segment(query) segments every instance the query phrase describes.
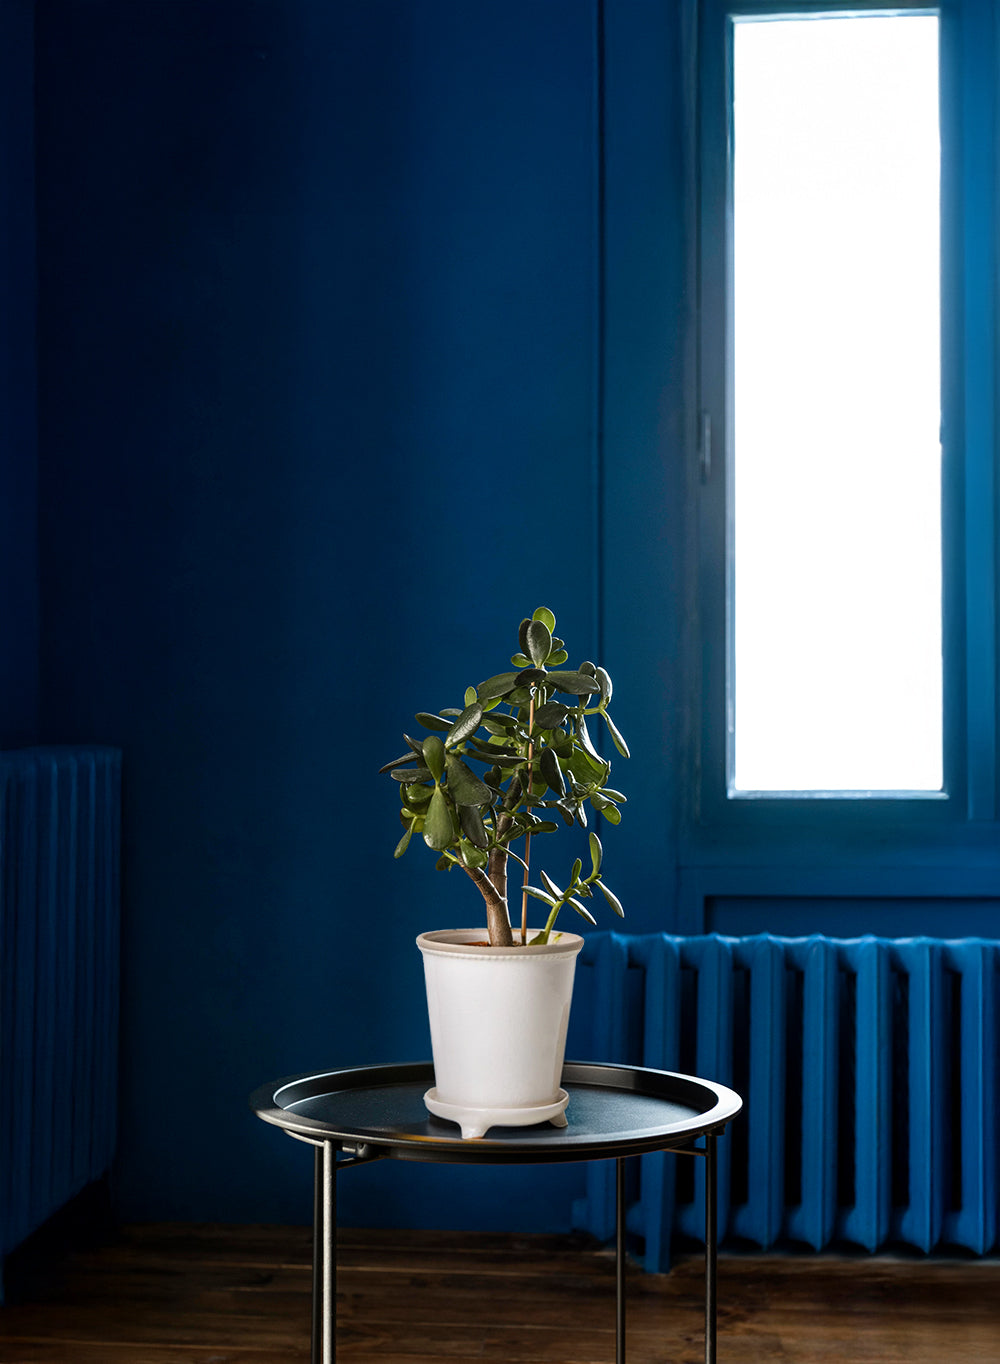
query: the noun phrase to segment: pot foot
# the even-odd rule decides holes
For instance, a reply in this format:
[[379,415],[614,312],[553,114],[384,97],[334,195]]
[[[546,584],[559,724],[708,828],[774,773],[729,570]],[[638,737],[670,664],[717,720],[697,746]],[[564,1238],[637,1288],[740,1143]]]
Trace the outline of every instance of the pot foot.
[[500,1107],[488,1108],[448,1103],[439,1098],[435,1087],[425,1093],[424,1102],[429,1112],[438,1117],[458,1123],[463,1141],[483,1138],[491,1126],[516,1127],[536,1125],[547,1121],[557,1127],[564,1127],[568,1124],[564,1113],[570,1097],[565,1090],[559,1089],[556,1100],[547,1104],[515,1108]]

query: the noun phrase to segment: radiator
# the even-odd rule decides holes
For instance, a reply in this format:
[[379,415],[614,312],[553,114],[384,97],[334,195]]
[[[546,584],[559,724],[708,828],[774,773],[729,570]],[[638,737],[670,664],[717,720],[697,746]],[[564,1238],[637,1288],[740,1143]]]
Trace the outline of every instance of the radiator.
[[[953,1246],[984,1254],[997,1244],[1000,1057],[997,1008],[1000,943],[980,940],[858,939],[642,935],[589,934],[578,965],[571,1054],[695,1073],[737,1089],[746,1106],[719,1145],[719,1231],[733,1243],[767,1248],[779,1242],[818,1249],[844,1242],[871,1251],[896,1243],[927,1252]],[[632,1163],[628,1229],[643,1242],[646,1268],[667,1268],[674,1234],[703,1241],[703,1161],[658,1152]],[[614,1231],[614,1169],[609,1161],[588,1166],[586,1195],[574,1205],[574,1225],[607,1240]]]
[[120,756],[114,749],[73,747],[0,752],[0,1272],[4,1256],[79,1191],[108,1171],[116,1142],[119,922]]

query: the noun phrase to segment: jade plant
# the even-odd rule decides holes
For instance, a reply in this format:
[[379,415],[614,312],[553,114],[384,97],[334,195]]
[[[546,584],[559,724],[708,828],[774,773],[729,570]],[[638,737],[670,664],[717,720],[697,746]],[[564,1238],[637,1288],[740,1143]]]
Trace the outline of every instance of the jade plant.
[[[628,747],[608,713],[613,684],[606,670],[586,660],[576,670],[564,670],[569,654],[555,633],[555,616],[542,606],[519,627],[519,650],[511,658],[512,668],[465,690],[463,707],[416,714],[416,720],[427,733],[422,739],[403,734],[408,751],[380,769],[399,783],[403,832],[394,854],[401,858],[415,834],[437,853],[439,870],[461,869],[473,881],[485,900],[489,946],[516,946],[508,902],[508,859],[523,868],[519,944],[526,944],[528,897],[541,901],[548,909],[545,926],[530,942],[548,942],[560,910],[567,904],[591,924],[597,923],[586,903],[596,888],[619,916],[623,906],[602,880],[602,845],[597,833],[589,831],[589,872],[577,857],[563,888],[544,870],[539,872],[540,886],[530,884],[532,840],[557,831],[561,824],[586,828],[588,805],[610,824],[619,824],[625,795],[609,786],[611,763],[600,755],[589,734],[587,719],[600,717],[616,750],[628,758]],[[511,846],[523,838],[522,854]]]

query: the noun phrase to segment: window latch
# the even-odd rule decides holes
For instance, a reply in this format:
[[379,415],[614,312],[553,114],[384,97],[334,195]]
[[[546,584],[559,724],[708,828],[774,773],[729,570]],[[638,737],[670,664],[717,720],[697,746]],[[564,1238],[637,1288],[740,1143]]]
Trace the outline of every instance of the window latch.
[[701,425],[699,445],[699,462],[700,480],[702,484],[707,484],[711,478],[712,455],[712,433],[711,418],[709,412],[702,412],[701,417]]

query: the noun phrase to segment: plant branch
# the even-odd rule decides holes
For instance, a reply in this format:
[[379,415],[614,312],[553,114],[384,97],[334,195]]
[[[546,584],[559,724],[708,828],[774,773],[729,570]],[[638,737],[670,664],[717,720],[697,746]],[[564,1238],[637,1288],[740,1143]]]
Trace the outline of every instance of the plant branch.
[[[524,877],[522,887],[521,928],[521,944],[525,945],[527,941],[527,910],[531,841],[531,831],[525,833]],[[535,688],[532,687],[530,695],[528,729],[529,738],[527,760],[527,796],[531,796],[533,783],[532,766],[534,754],[534,740]]]
[[506,849],[496,848],[490,852],[488,863],[488,877],[495,888],[500,898],[506,903],[507,889],[507,876]]
[[488,875],[481,869],[469,867],[460,862],[458,864],[474,882],[482,895],[486,905],[488,935],[491,946],[513,946],[514,942],[509,919],[505,894],[501,894]]
[[522,787],[519,775],[515,774],[511,779],[503,803],[503,814],[499,817],[502,821],[505,817],[507,822],[504,828],[504,832],[508,831],[510,827],[509,813],[516,809],[522,793]]

